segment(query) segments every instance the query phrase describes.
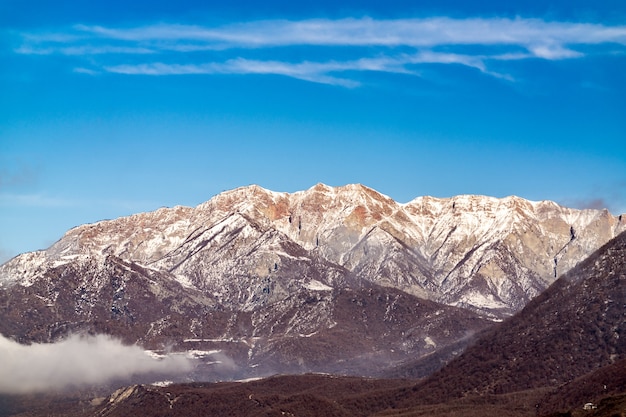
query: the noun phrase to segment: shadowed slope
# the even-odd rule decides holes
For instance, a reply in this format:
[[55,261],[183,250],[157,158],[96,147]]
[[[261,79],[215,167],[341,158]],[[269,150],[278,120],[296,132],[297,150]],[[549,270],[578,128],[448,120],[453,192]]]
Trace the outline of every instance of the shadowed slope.
[[555,387],[626,357],[626,233],[622,233],[554,284],[514,317],[489,330],[457,359],[422,383],[415,387],[412,394],[408,393],[403,405],[443,402],[469,395],[501,394],[543,387]]

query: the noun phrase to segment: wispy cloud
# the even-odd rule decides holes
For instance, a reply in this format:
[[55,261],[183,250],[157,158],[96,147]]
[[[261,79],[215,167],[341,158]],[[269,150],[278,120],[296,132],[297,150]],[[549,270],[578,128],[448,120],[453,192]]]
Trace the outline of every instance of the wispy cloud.
[[412,55],[404,54],[393,57],[364,58],[352,61],[305,62],[293,63],[277,61],[269,61],[251,60],[242,58],[232,59],[222,63],[217,62],[200,64],[178,64],[156,63],[108,66],[103,68],[106,72],[134,75],[160,75],[221,74],[268,74],[281,75],[319,83],[349,87],[357,87],[361,83],[345,78],[341,78],[329,74],[351,71],[372,71],[418,75],[417,71],[409,69],[407,65],[430,64],[458,64],[475,68],[485,73],[504,78],[508,76],[488,71],[484,61],[485,57],[427,51]]
[[602,198],[592,198],[588,200],[580,200],[576,202],[576,207],[583,209],[594,209],[598,210],[608,208],[609,204]]
[[90,55],[119,54],[151,54],[159,52],[153,49],[141,47],[114,46],[108,45],[98,46],[90,45],[68,46],[58,46],[38,47],[30,45],[24,45],[17,49],[16,52],[21,54],[42,55],[62,54],[71,56]]
[[[96,69],[81,67],[80,72],[101,71],[124,74],[165,75],[229,73],[234,74],[276,74],[319,83],[355,87],[360,83],[337,73],[352,71],[371,71],[418,74],[411,66],[427,64],[457,64],[477,69],[485,74],[505,78],[510,77],[488,70],[489,61],[510,61],[526,59],[561,60],[583,57],[581,46],[613,44],[621,48],[626,45],[626,26],[607,26],[599,24],[543,21],[539,19],[513,19],[493,18],[455,19],[444,17],[419,19],[378,20],[370,18],[327,19],[255,21],[214,27],[177,24],[161,24],[122,28],[80,25],[56,33],[25,34],[15,52],[23,54],[90,56],[110,56],[109,60]],[[280,50],[287,47],[317,47],[315,58],[297,62],[281,59]],[[229,52],[231,56],[207,62],[206,53]],[[341,60],[341,48],[351,48],[350,56],[360,55],[359,59]],[[141,59],[159,54],[168,58],[148,61]],[[251,58],[252,51],[262,51],[263,59]],[[122,56],[134,56],[128,63]],[[499,52],[486,53],[491,48]]]
[[118,29],[81,25],[75,26],[75,30],[101,38],[134,42],[161,43],[165,49],[169,46],[165,41],[194,41],[220,48],[249,48],[306,45],[331,46],[380,46],[395,47],[399,46],[430,47],[445,45],[521,45],[530,47],[537,45],[597,44],[607,42],[626,43],[626,27],[611,27],[595,24],[559,22],[550,22],[537,19],[453,19],[445,17],[419,19],[376,20],[371,18],[330,20],[316,19],[297,21],[261,21],[236,24],[214,28],[183,25],[153,25],[134,28]]
[[18,187],[31,184],[35,182],[39,174],[37,169],[29,165],[19,165],[11,169],[4,167],[0,167],[0,191],[3,190],[14,187]]
[[77,202],[69,199],[49,196],[42,193],[24,194],[0,193],[0,207],[68,207],[77,205]]
[[360,83],[348,79],[327,75],[334,72],[353,71],[366,71],[407,72],[397,60],[387,59],[362,59],[357,61],[339,62],[308,62],[292,63],[276,61],[263,61],[238,58],[221,63],[191,64],[182,65],[178,64],[153,63],[147,64],[113,66],[103,68],[109,72],[125,74],[160,75],[205,74],[267,74],[282,75],[313,82],[350,87],[356,87]]
[[569,198],[561,202],[563,205],[580,209],[608,209],[613,215],[626,214],[626,181],[621,181],[611,181],[596,185],[588,194]]

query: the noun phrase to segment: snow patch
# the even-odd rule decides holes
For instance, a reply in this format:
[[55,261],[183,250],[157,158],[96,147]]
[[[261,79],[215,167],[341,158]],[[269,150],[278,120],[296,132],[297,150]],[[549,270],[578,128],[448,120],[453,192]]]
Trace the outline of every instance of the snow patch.
[[157,387],[167,387],[173,384],[175,382],[167,380],[166,380],[164,381],[156,381],[149,384],[149,385]]
[[167,357],[167,355],[158,353],[156,351],[148,350],[144,350],[144,353],[154,359],[163,359]]
[[437,347],[436,343],[434,342],[430,336],[426,336],[428,337],[424,338],[424,341],[426,345],[426,347],[430,347],[435,348]]
[[182,285],[183,287],[193,289],[197,289],[193,283],[192,282],[190,278],[184,275],[175,275],[175,277],[176,281]]
[[[237,380],[236,380],[233,382],[244,383],[257,381],[263,379],[263,377],[250,377],[252,378],[248,378]],[[251,367],[254,367],[259,366],[257,365],[253,366]]]
[[222,350],[210,350],[206,351],[200,350],[189,350],[186,352],[186,356],[190,358],[197,359],[205,358],[216,354],[222,352]]
[[467,304],[471,305],[475,307],[489,309],[496,309],[505,308],[508,306],[500,301],[495,300],[492,294],[482,294],[474,291],[466,295],[461,298],[458,304]]
[[232,342],[238,343],[242,342],[246,343],[245,341],[233,338],[187,338],[189,339],[184,339],[183,342],[187,343],[202,342],[223,343],[234,343]]
[[304,287],[310,290],[315,291],[332,291],[333,288],[327,285],[326,285],[319,281],[315,280],[310,280],[309,282],[305,283]]

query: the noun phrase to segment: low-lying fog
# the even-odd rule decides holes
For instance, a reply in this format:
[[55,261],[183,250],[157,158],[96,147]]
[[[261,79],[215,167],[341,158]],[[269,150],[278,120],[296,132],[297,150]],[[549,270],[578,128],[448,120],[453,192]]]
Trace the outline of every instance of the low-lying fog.
[[124,345],[118,340],[106,335],[89,336],[73,335],[62,341],[51,344],[39,344],[23,345],[0,335],[0,393],[14,394],[43,391],[58,390],[75,387],[104,384],[113,380],[128,378],[134,376],[153,373],[175,375],[190,371],[194,365],[193,360],[181,355],[168,355],[160,359],[156,359],[147,355],[143,349],[136,345]]

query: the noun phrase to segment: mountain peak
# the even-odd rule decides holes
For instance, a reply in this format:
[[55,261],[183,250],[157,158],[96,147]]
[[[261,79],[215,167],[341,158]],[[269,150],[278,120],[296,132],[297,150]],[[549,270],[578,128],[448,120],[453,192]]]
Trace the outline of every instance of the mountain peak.
[[469,307],[498,318],[511,314],[586,256],[626,228],[626,223],[604,211],[567,209],[551,202],[532,202],[513,195],[502,199],[487,196],[461,195],[448,198],[419,197],[404,205],[360,183],[333,187],[320,183],[307,190],[293,193],[275,192],[254,184],[221,193],[194,208],[185,207],[163,208],[156,211],[82,226],[71,230],[36,260],[44,265],[71,261],[73,257],[86,255],[113,256],[174,274],[181,283],[195,282],[202,286],[210,275],[220,279],[225,274],[222,259],[237,255],[236,265],[249,263],[258,256],[250,270],[262,275],[278,264],[282,256],[322,260],[339,268],[345,268],[358,279],[395,287],[456,306]]
[[320,182],[320,183],[315,184],[315,185],[307,190],[307,191],[316,192],[331,192],[333,189],[333,187],[332,187]]

